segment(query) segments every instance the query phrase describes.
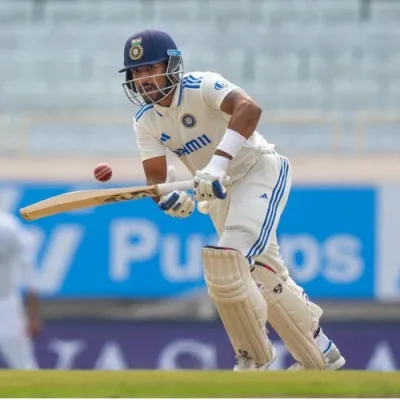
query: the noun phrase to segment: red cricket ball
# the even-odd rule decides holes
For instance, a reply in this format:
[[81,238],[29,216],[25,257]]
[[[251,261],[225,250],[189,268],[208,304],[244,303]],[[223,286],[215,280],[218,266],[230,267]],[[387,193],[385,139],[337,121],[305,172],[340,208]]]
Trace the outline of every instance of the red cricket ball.
[[99,163],[94,170],[94,175],[97,180],[103,182],[109,181],[111,179],[112,175],[112,170],[110,166],[108,164],[104,163]]

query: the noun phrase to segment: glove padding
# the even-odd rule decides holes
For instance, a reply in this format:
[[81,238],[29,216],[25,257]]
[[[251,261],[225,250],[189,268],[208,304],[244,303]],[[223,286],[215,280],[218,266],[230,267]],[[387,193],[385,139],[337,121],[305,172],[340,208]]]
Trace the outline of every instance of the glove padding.
[[167,214],[173,217],[178,218],[183,218],[187,217],[192,214],[195,207],[195,201],[187,192],[183,191],[175,191],[167,195],[163,196],[158,204],[159,208],[163,210]]
[[225,199],[227,195],[227,191],[222,182],[225,176],[225,172],[221,171],[215,172],[196,171],[193,188],[194,198],[199,201],[203,201],[217,199]]
[[[187,192],[183,191],[174,191],[166,195],[162,196],[158,204],[159,208],[165,212],[166,214],[176,218],[184,218],[189,216],[192,214],[195,207],[195,201]],[[175,168],[173,166],[169,166],[167,173],[167,178],[166,182],[172,182],[176,180],[175,172]]]

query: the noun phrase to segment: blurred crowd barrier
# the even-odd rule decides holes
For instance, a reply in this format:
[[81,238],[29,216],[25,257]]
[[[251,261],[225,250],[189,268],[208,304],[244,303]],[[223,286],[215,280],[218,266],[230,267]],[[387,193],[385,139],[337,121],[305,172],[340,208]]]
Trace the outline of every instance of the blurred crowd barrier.
[[396,110],[400,103],[399,67],[400,63],[400,3],[396,0],[349,0],[343,1],[321,0],[236,0],[229,3],[224,0],[99,0],[94,3],[90,0],[1,0],[0,5],[0,50],[3,59],[0,72],[3,79],[0,92],[1,106],[7,110],[21,110],[102,108],[118,110],[126,101],[121,94],[120,84],[123,78],[117,71],[122,66],[124,41],[133,33],[151,27],[165,30],[173,36],[183,53],[187,70],[215,70],[248,89],[267,109],[318,109],[343,113],[366,110]]
[[228,5],[226,0],[80,0],[0,0],[0,137],[2,154],[34,154],[63,153],[86,154],[104,152],[116,154],[138,152],[130,132],[133,112],[121,86],[124,76],[116,72],[122,66],[124,41],[134,32],[150,27],[166,30],[174,37],[183,54],[186,70],[210,70],[218,72],[242,87],[262,105],[265,114],[258,129],[271,141],[278,144],[281,151],[297,154],[387,152],[399,152],[400,62],[400,1],[396,0],[235,0]]
[[[0,155],[25,156],[36,156],[40,157],[52,155],[60,156],[65,155],[83,156],[105,154],[112,156],[138,155],[137,143],[133,133],[133,118],[136,109],[132,108],[123,112],[85,111],[41,112],[32,113],[6,114],[0,110]],[[382,152],[392,154],[400,151],[400,113],[383,111],[363,111],[357,112],[346,118],[337,113],[312,110],[273,111],[265,109],[257,130],[270,142],[276,144],[279,151],[289,154],[314,156],[320,154],[353,155],[375,154]]]

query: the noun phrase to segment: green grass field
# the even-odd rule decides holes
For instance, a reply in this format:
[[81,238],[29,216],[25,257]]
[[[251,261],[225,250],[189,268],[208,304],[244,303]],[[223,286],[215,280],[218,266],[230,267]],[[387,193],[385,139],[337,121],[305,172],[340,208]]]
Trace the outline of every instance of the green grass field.
[[283,371],[235,373],[228,371],[170,371],[117,371],[32,371],[23,372],[5,371],[0,373],[0,397],[139,397],[400,397],[400,373],[353,371],[330,372],[326,371]]

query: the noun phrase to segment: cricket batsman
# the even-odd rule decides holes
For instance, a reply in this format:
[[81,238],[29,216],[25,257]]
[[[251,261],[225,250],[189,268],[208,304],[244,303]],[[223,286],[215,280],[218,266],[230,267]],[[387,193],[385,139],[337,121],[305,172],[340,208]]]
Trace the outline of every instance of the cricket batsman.
[[[209,72],[184,73],[182,56],[172,38],[164,31],[146,30],[130,36],[124,47],[124,68],[118,72],[125,73],[124,89],[129,101],[141,107],[134,117],[134,127],[148,185],[158,184],[172,179],[167,174],[166,148],[171,149],[194,176],[193,197],[185,191],[175,191],[156,200],[160,209],[172,217],[185,218],[191,215],[197,201],[206,206],[219,237],[218,247],[206,246],[202,251],[205,281],[210,295],[218,311],[236,355],[235,371],[264,370],[275,360],[276,352],[268,336],[267,321],[274,328],[296,361],[290,369],[340,369],[346,362],[336,346],[323,332],[318,322],[323,312],[320,307],[309,301],[303,290],[289,277],[288,270],[280,256],[276,233],[281,214],[286,204],[291,186],[291,169],[288,159],[275,151],[274,145],[269,143],[255,130],[263,111],[247,93],[217,73]],[[226,176],[231,178],[231,185],[224,185]]]
[[[25,370],[30,370],[38,368],[34,353],[32,339],[41,331],[41,324],[39,314],[39,307],[34,278],[34,255],[32,239],[14,215],[0,211],[0,355],[10,369]],[[22,285],[25,289],[25,300],[20,292]]]

